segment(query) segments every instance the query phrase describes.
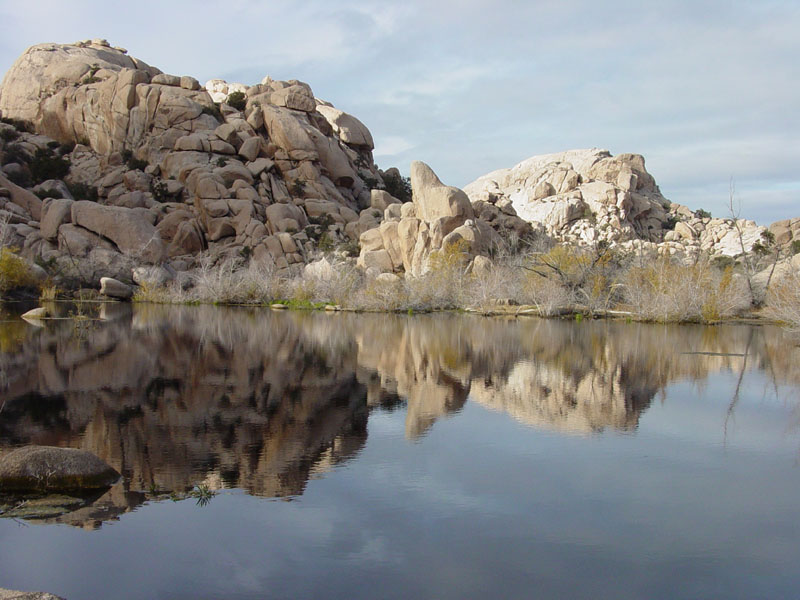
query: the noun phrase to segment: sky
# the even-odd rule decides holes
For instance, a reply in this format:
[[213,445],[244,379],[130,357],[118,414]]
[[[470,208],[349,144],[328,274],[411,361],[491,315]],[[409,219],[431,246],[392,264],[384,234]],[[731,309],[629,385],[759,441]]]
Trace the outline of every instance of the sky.
[[100,37],[168,73],[254,84],[268,74],[274,79],[299,79],[310,84],[316,96],[361,119],[374,134],[376,163],[383,168],[396,166],[407,175],[411,160],[427,161],[445,183],[461,187],[489,171],[512,166],[530,156],[578,148],[602,147],[614,153],[641,153],[665,196],[672,201],[728,217],[731,182],[734,188],[734,210],[763,224],[800,215],[800,1],[725,1],[517,0],[407,0],[402,2],[361,0],[312,0],[143,1],[114,5],[88,0],[0,1],[0,72],[4,73],[29,45],[46,42],[66,43]]

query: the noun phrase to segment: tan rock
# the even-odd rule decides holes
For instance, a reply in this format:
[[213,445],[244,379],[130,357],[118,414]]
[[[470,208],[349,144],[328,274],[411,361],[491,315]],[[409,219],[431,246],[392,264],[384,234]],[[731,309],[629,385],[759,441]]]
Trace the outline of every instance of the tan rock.
[[71,222],[113,241],[123,253],[138,257],[147,262],[152,263],[160,262],[165,257],[165,249],[158,230],[144,218],[132,209],[104,206],[88,201],[76,201],[71,208]]
[[473,211],[469,199],[465,193],[457,188],[450,186],[445,186],[431,169],[426,164],[415,160],[411,165],[411,181],[413,193],[413,201],[416,207],[418,216],[425,221],[432,221],[441,217],[460,217],[465,219],[473,217]]

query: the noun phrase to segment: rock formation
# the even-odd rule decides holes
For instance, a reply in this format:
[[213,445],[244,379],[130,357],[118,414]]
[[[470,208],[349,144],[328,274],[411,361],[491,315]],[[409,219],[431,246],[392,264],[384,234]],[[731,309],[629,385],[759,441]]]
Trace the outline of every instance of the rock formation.
[[[509,169],[501,169],[480,177],[464,188],[471,201],[492,204],[498,207],[512,206],[520,217],[535,224],[542,224],[549,235],[558,241],[582,245],[591,245],[602,241],[622,250],[667,255],[694,260],[701,253],[733,257],[743,253],[737,225],[741,230],[745,251],[751,252],[756,245],[768,243],[768,229],[744,218],[736,222],[731,218],[712,218],[702,211],[694,211],[666,199],[645,167],[644,157],[636,154],[611,155],[607,150],[587,149],[531,157]],[[780,236],[775,236],[781,245],[788,245],[800,231],[800,219],[795,228],[792,221],[773,224]]]
[[[384,185],[372,158],[373,141],[369,130],[357,119],[316,98],[307,83],[266,79],[253,87],[213,80],[203,89],[193,77],[167,75],[99,39],[68,45],[44,44],[29,48],[11,67],[0,90],[0,112],[5,122],[0,125],[3,171],[0,175],[0,208],[12,224],[15,245],[28,257],[57,262],[64,271],[78,264],[81,278],[96,283],[103,274],[128,282],[133,265],[168,262],[179,271],[193,266],[198,253],[205,252],[212,257],[250,256],[283,269],[306,261],[323,235],[332,244],[358,239],[361,212],[371,209],[371,189]],[[65,172],[43,183],[36,178],[39,165],[66,165]],[[35,189],[45,202],[8,179],[39,184]],[[244,96],[237,109],[223,102],[232,91]],[[372,225],[372,211],[362,221]]]

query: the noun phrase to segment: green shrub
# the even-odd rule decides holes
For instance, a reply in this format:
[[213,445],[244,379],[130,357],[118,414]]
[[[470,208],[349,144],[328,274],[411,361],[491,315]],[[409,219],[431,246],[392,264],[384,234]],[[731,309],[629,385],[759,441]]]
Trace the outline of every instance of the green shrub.
[[54,188],[48,189],[41,189],[35,192],[36,196],[43,200],[47,198],[51,198],[56,199],[62,198],[62,194],[59,190]]
[[5,117],[0,118],[0,122],[11,125],[17,129],[18,131],[31,133],[34,131],[31,123],[26,121]]
[[132,151],[128,149],[121,151],[122,158],[127,167],[131,170],[144,170],[148,166],[148,162],[145,160],[139,159],[134,156]]
[[75,200],[88,200],[96,202],[98,199],[98,192],[96,187],[84,183],[76,182],[71,184],[67,182],[67,187],[71,194]]
[[6,142],[10,142],[16,140],[19,136],[19,132],[14,129],[4,129],[0,134],[0,139]]
[[4,150],[3,154],[2,165],[6,165],[11,163],[26,164],[30,161],[30,157],[21,146],[17,144],[9,144]]
[[37,184],[50,179],[62,179],[68,174],[70,166],[69,160],[54,155],[51,150],[37,149],[35,154],[29,165],[33,182]]
[[220,122],[224,120],[220,110],[218,103],[215,103],[211,106],[202,106],[202,114],[206,114],[213,117]]
[[800,239],[797,239],[792,241],[790,246],[791,252],[793,255],[800,254]]
[[412,190],[410,178],[393,173],[383,176],[386,191],[394,197],[398,199],[402,202],[407,202],[412,200]]
[[227,98],[226,103],[233,108],[240,111],[244,111],[246,107],[247,101],[246,97],[244,93],[240,91],[237,91],[230,94]]
[[294,180],[290,188],[290,192],[291,192],[293,196],[298,197],[302,196],[305,189],[305,179],[299,178]]
[[32,274],[30,269],[24,260],[18,256],[10,248],[2,248],[0,251],[0,293],[5,293],[15,289],[36,287],[36,281]]
[[703,209],[697,209],[699,210],[695,211],[695,215],[699,218],[711,218],[711,215],[712,216],[710,212]]
[[63,155],[71,153],[74,149],[77,143],[74,142],[69,142],[63,143],[58,147],[58,153],[63,156]]

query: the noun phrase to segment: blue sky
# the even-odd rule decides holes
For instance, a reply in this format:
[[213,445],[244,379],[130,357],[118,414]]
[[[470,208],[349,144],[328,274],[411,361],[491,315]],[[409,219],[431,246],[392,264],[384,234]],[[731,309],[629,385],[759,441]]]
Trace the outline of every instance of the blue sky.
[[307,81],[317,96],[362,119],[376,138],[375,161],[382,167],[397,166],[407,174],[411,159],[426,160],[447,184],[462,186],[488,171],[512,165],[532,155],[591,146],[641,154],[668,199],[725,217],[731,177],[742,216],[764,223],[800,215],[800,3],[763,0],[758,2],[682,1],[645,2],[566,0],[548,2],[493,0],[376,2],[367,0],[315,1],[140,2],[113,6],[88,0],[15,2],[0,0],[0,71],[5,72],[28,45],[49,41],[66,43],[100,36],[169,73],[256,83],[266,76]]

